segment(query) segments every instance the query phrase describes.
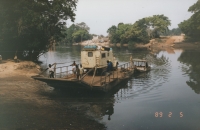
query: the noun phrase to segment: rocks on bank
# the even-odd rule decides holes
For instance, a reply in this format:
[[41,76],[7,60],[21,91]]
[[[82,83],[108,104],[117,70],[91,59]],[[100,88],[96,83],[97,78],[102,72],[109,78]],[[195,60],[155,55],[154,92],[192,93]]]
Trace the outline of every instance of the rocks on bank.
[[90,45],[95,45],[104,46],[108,46],[109,44],[109,38],[105,37],[95,36],[94,35],[92,40],[90,40],[84,41],[78,44],[77,43],[73,45],[83,45],[81,46]]

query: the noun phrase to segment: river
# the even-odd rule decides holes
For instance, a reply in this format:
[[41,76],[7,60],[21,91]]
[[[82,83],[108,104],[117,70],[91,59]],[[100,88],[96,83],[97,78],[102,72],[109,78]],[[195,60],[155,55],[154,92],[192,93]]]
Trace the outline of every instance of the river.
[[[160,129],[173,130],[199,130],[200,128],[200,61],[200,50],[183,50],[159,51],[152,53],[142,50],[130,50],[126,48],[113,48],[114,55],[118,60],[120,64],[128,61],[131,55],[135,58],[147,58],[151,63],[152,68],[150,72],[138,75],[134,75],[126,84],[122,84],[119,89],[111,93],[105,95],[97,94],[93,94],[85,92],[70,92],[67,90],[54,89],[45,93],[52,99],[61,102],[64,108],[66,103],[76,107],[77,109],[81,109],[81,107],[87,107],[85,115],[104,125],[109,130],[147,130],[145,129],[154,130]],[[72,61],[76,61],[80,60],[80,54],[81,46],[74,46],[72,47],[58,48],[53,52],[49,52],[39,58],[44,63],[40,66],[44,68],[55,62],[60,63],[67,62],[66,64],[72,64]]]

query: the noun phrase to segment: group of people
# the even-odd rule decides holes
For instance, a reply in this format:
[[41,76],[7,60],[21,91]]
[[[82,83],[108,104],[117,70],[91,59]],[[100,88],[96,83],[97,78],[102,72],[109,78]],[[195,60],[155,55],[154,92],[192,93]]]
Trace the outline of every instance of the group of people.
[[[78,79],[78,80],[83,76],[84,70],[84,69],[80,63],[80,69],[79,66],[74,60],[73,64],[69,65],[72,66],[72,70],[74,78]],[[109,60],[107,60],[107,67],[106,72],[110,73],[110,72],[114,70],[113,63]],[[50,78],[54,78],[54,68],[52,66],[55,64],[50,65],[52,64],[49,64],[49,69],[48,67],[49,71],[49,76]],[[116,62],[116,69],[118,65],[118,62]]]
[[[69,65],[73,67],[72,68],[73,76],[78,79],[80,79],[82,76],[84,72],[84,70],[81,64],[80,63],[80,67],[79,69],[79,65],[75,63],[75,62],[74,60],[73,64]],[[52,66],[55,64],[50,65],[52,64],[49,64],[49,69],[48,67],[49,71],[49,76],[50,78],[54,78],[54,68]]]
[[81,64],[80,63],[80,67],[79,69],[79,65],[75,63],[75,62],[74,60],[73,64],[71,64],[74,77],[75,77],[79,80],[82,76],[84,72],[84,70]]

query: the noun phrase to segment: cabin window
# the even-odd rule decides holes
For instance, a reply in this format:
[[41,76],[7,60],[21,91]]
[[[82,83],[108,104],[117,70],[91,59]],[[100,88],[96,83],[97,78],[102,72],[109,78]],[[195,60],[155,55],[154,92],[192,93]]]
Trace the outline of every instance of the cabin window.
[[101,55],[102,58],[105,58],[106,56],[105,52],[104,54],[103,52]]
[[107,56],[109,56],[109,52],[108,51]]
[[88,52],[88,57],[93,57],[93,52]]

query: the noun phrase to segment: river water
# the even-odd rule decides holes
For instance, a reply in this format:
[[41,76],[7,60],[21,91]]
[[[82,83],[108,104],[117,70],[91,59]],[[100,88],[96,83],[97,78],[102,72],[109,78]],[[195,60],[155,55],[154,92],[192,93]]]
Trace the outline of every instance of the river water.
[[[151,130],[162,129],[181,130],[185,129],[198,130],[200,129],[200,66],[200,50],[182,50],[160,51],[152,53],[142,50],[129,50],[126,48],[113,48],[113,51],[120,64],[121,64],[129,60],[130,54],[135,58],[147,58],[151,63],[152,68],[150,72],[132,76],[126,84],[121,84],[119,89],[108,94],[93,94],[86,92],[70,92],[67,90],[54,89],[48,92],[48,95],[52,100],[56,100],[63,103],[71,103],[72,106],[77,106],[77,109],[83,107],[83,106],[88,108],[85,114],[89,117],[104,125],[109,130],[144,130],[148,129]],[[50,64],[55,62],[60,63],[67,62],[66,65],[73,64],[69,61],[78,61],[80,58],[80,54],[81,46],[73,46],[75,47],[63,48],[58,48],[53,52],[48,52],[39,59],[44,62],[41,66],[45,68]]]

